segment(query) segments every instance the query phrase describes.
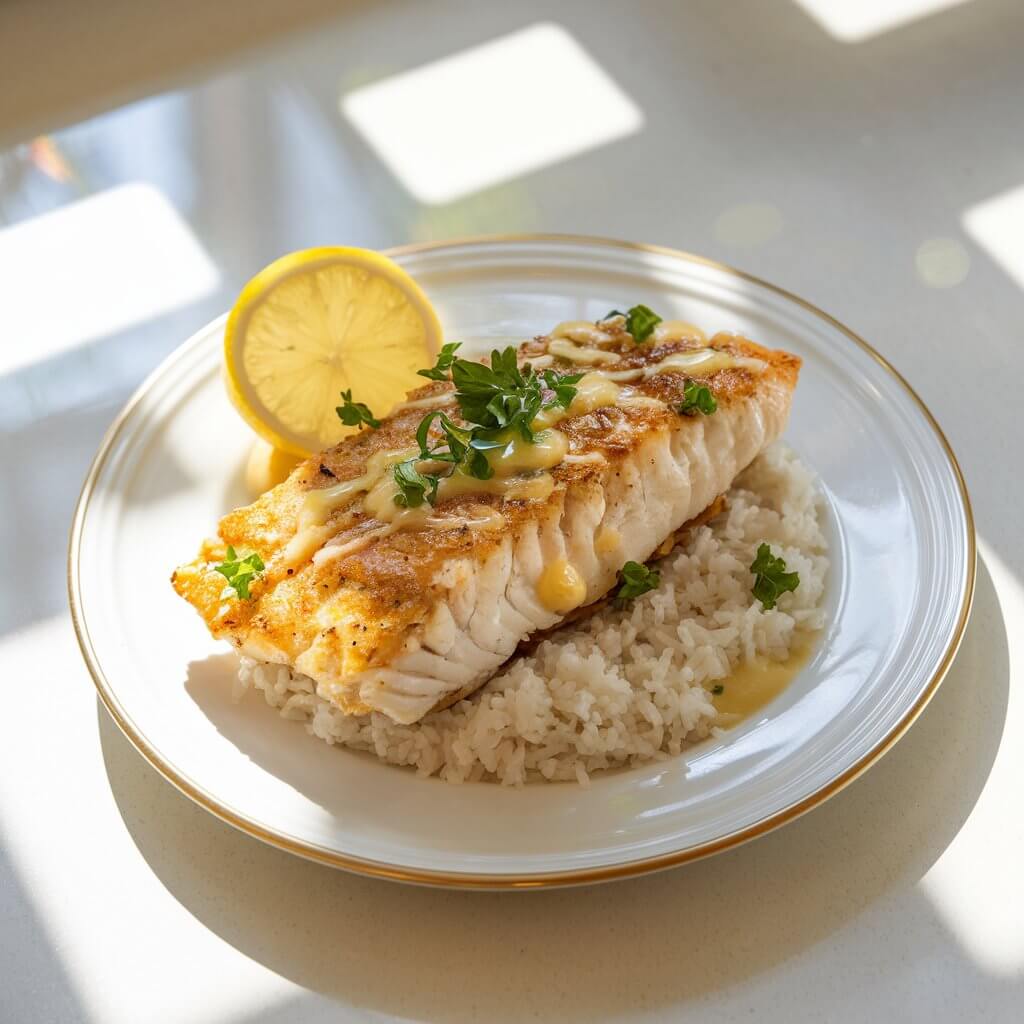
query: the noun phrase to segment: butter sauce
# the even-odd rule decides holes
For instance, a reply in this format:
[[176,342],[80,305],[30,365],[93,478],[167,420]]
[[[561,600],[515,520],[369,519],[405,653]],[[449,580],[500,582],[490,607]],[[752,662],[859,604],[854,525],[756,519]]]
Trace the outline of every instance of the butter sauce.
[[[566,321],[557,325],[550,336],[557,339],[564,338],[582,345],[598,347],[614,341],[621,336],[617,331],[609,331],[607,327],[614,324],[616,328],[625,328],[625,317],[620,314],[598,324],[587,321]],[[693,324],[677,320],[664,320],[657,324],[652,332],[651,339],[656,345],[683,339],[699,341],[706,344],[707,340],[705,332]]]
[[[400,492],[390,468],[396,463],[416,455],[415,450],[377,453],[368,460],[366,473],[329,488],[307,491],[299,515],[297,532],[284,550],[285,563],[301,562],[322,548],[316,561],[352,553],[372,541],[400,530],[449,529],[464,526],[492,530],[504,524],[504,518],[494,509],[472,516],[447,517],[431,515],[431,506],[425,504],[415,508],[404,508],[394,502]],[[488,454],[495,471],[491,479],[481,480],[458,470],[439,480],[438,502],[466,495],[492,494],[511,500],[546,500],[553,493],[554,481],[548,472],[535,472],[560,463],[568,448],[567,438],[559,432],[552,430],[542,435],[537,445],[529,445],[520,438],[511,439],[507,447]],[[331,544],[333,529],[325,524],[333,513],[365,491],[362,508],[385,526],[381,529],[367,532],[340,544]]]
[[367,460],[366,469],[362,475],[326,488],[306,491],[298,521],[298,530],[324,524],[332,513],[358,494],[371,491],[381,482],[390,467],[417,454],[415,449],[376,452]]
[[396,406],[392,411],[391,416],[396,413],[414,409],[429,409],[442,406],[453,401],[453,391],[443,391],[422,399],[406,401]]
[[657,324],[652,333],[651,340],[655,345],[680,340],[695,340],[707,345],[707,338],[705,332],[698,327],[687,322],[675,320],[667,320]]
[[[605,330],[599,325],[589,321],[565,321],[558,324],[551,333],[552,338],[565,338],[584,345],[599,346],[615,340],[615,335]],[[612,322],[618,319],[621,323],[622,318],[612,318]]]
[[568,452],[569,445],[567,437],[558,430],[546,429],[534,435],[534,443],[526,442],[518,432],[511,434],[507,433],[500,439],[506,442],[505,447],[491,450],[486,453],[487,460],[497,478],[505,479],[524,472],[548,469],[560,463]]
[[392,502],[392,507],[397,510],[391,520],[378,528],[366,531],[344,541],[336,537],[329,540],[312,555],[313,563],[319,566],[327,561],[346,556],[364,548],[372,542],[402,530],[441,529],[459,529],[464,527],[485,530],[497,530],[505,525],[504,516],[496,510],[484,505],[473,505],[468,511],[473,514],[464,516],[439,517],[430,515],[426,505],[413,509],[401,509]]
[[743,663],[728,676],[719,682],[721,692],[713,695],[712,701],[718,713],[717,725],[726,728],[733,726],[763,708],[780,694],[809,660],[813,644],[808,638],[796,644],[786,661],[773,661],[766,659]]
[[493,477],[487,480],[481,480],[457,470],[440,481],[438,491],[438,500],[441,501],[465,495],[478,494],[489,494],[499,496],[509,500],[546,500],[554,490],[554,480],[549,473],[543,472],[517,477]]
[[749,369],[759,372],[764,370],[768,365],[761,360],[745,357],[734,356],[729,353],[709,348],[674,353],[644,369],[644,376],[648,377],[667,372],[683,372],[692,377],[706,376],[724,369],[737,368]]
[[621,362],[621,356],[615,353],[591,347],[582,347],[568,340],[558,338],[550,341],[548,345],[548,353],[573,363],[593,365],[612,364]]
[[617,404],[622,390],[605,374],[599,371],[586,374],[576,385],[577,392],[567,411],[567,416],[577,416],[586,414],[599,408]]
[[565,418],[584,415],[597,409],[618,404],[621,394],[621,390],[605,371],[593,371],[584,375],[576,385],[576,394],[568,409],[554,408],[543,410],[533,419],[533,426],[538,429],[552,426]]
[[593,451],[581,454],[567,454],[563,460],[563,463],[568,465],[591,464],[603,464],[607,462],[605,455],[599,451]]
[[393,479],[388,471],[393,465],[416,453],[411,449],[377,452],[367,460],[366,469],[362,475],[326,488],[307,491],[299,511],[296,532],[284,549],[283,556],[285,563],[296,563],[304,561],[331,539],[334,532],[326,523],[335,511],[347,504],[359,494],[371,491],[383,480]]
[[581,605],[586,598],[586,585],[579,571],[564,556],[548,564],[541,573],[536,586],[536,591],[538,598],[545,608],[557,613],[564,614]]
[[660,399],[653,396],[649,396],[628,388],[624,388],[618,403],[618,407],[648,408],[655,409],[665,408],[667,403]]
[[[706,335],[700,329],[681,321],[663,321],[653,330],[652,339],[655,345],[683,339],[697,342],[701,347],[671,354],[648,366],[622,370],[597,370],[608,382],[627,382],[645,379],[665,372],[682,372],[692,377],[707,376],[724,369],[741,368],[761,373],[768,366],[762,360],[734,355],[710,347]],[[580,325],[571,322],[572,332],[549,342],[548,352],[573,364],[601,366],[612,365],[622,360],[617,354],[575,344],[576,337],[587,338],[582,321]],[[600,336],[605,333],[590,325]]]

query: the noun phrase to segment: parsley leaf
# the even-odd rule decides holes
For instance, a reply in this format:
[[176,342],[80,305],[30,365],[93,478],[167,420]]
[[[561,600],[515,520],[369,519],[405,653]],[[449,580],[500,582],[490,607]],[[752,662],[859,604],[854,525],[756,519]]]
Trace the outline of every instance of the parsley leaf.
[[783,558],[773,556],[770,547],[767,543],[760,543],[756,556],[749,570],[756,576],[752,590],[753,596],[758,599],[766,610],[772,609],[781,595],[786,592],[795,591],[799,585],[799,574],[795,572],[786,572],[786,564]]
[[575,397],[577,392],[576,384],[581,380],[584,374],[558,374],[552,370],[545,370],[543,376],[544,381],[548,388],[554,392],[554,399],[545,404],[545,408],[556,407],[564,409],[568,409]]
[[[414,462],[421,460],[445,463],[472,477],[485,480],[491,478],[494,471],[485,453],[508,446],[510,433],[517,432],[528,444],[536,441],[531,424],[540,411],[550,408],[568,408],[577,393],[576,385],[584,374],[561,374],[547,369],[541,378],[529,365],[519,366],[516,349],[511,346],[491,353],[489,365],[459,358],[454,355],[458,342],[445,346],[433,371],[419,371],[432,379],[447,379],[441,371],[448,368],[456,388],[454,395],[467,426],[456,424],[442,409],[427,413],[420,422],[416,436],[420,451]],[[395,498],[416,503],[405,507],[417,507],[424,500],[435,501],[440,472],[422,473],[411,467],[394,473],[402,493]],[[432,444],[431,429],[440,430],[442,437]],[[545,388],[553,394],[545,401]],[[433,480],[432,486],[422,483]]]
[[684,389],[684,400],[677,408],[678,412],[683,415],[693,416],[699,413],[706,415],[710,415],[717,411],[717,401],[709,388],[698,384],[692,380],[687,380]]
[[711,693],[717,696],[722,694],[725,688],[723,684],[717,684],[712,687]]
[[621,608],[629,601],[647,592],[657,588],[660,584],[660,573],[634,561],[627,561],[620,571],[621,584],[614,600],[615,606]]
[[600,324],[617,316],[625,317],[625,329],[633,337],[635,344],[642,344],[648,340],[657,324],[662,323],[662,318],[645,305],[639,304],[632,307],[625,313],[616,309],[611,310],[597,323]]
[[461,346],[461,342],[445,343],[433,368],[427,369],[421,369],[417,371],[418,375],[437,381],[447,381],[452,364],[455,358],[455,353]]
[[533,442],[533,435],[530,424],[541,408],[543,397],[539,381],[529,366],[519,369],[515,348],[509,346],[503,351],[494,350],[490,356],[491,366],[457,358],[452,365],[452,379],[456,386],[455,397],[459,404],[463,418],[486,429],[517,429],[526,441]]
[[[417,430],[416,439],[419,446],[421,459],[455,463],[460,461],[468,447],[469,431],[457,427],[443,411],[435,410],[422,418]],[[448,450],[444,451],[438,448],[431,448],[429,441],[429,432],[431,425],[437,420],[448,445]]]
[[343,423],[350,426],[357,426],[364,422],[373,429],[380,427],[380,421],[374,417],[371,411],[366,404],[353,402],[351,389],[341,392],[342,405],[335,408],[336,413]]
[[656,314],[645,305],[640,304],[629,309],[626,320],[626,329],[633,337],[636,344],[641,344],[648,340],[657,324],[662,323],[662,318]]
[[215,571],[223,575],[227,581],[228,586],[225,590],[233,589],[239,598],[248,600],[250,596],[249,583],[264,570],[265,566],[260,556],[255,551],[244,557],[238,556],[233,547],[229,545],[226,549],[224,561],[214,567]]
[[393,497],[395,505],[405,508],[416,508],[422,505],[425,500],[432,504],[436,501],[439,478],[435,475],[420,473],[416,467],[418,456],[393,465],[393,477],[400,492]]
[[[529,365],[518,367],[516,350],[511,346],[502,351],[491,352],[490,365],[455,358],[451,366],[452,379],[456,386],[455,397],[465,420],[484,430],[518,430],[526,441],[533,442],[531,423],[542,408],[560,407],[567,408],[576,394],[576,385],[584,374],[560,374],[548,369],[540,378]],[[555,394],[551,401],[544,403],[544,385]]]
[[[460,464],[469,475],[479,479],[489,479],[494,473],[484,454],[488,450],[504,447],[507,442],[479,435],[477,429],[458,427],[443,411],[437,410],[425,416],[418,427],[416,438],[420,448],[420,459]],[[436,420],[444,436],[443,445],[431,448],[429,442],[429,429]]]

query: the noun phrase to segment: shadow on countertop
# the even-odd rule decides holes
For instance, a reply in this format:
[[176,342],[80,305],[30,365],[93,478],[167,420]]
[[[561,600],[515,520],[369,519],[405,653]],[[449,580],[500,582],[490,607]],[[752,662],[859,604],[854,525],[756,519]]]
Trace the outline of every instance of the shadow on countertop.
[[[105,764],[117,806],[138,848],[167,889],[201,922],[245,955],[301,986],[376,1013],[449,1021],[597,1020],[642,1007],[648,1010],[700,1001],[708,993],[734,986],[825,941],[883,900],[904,900],[908,930],[922,929],[956,959],[956,969],[942,974],[951,992],[979,970],[941,923],[918,882],[959,832],[985,786],[1000,742],[1008,702],[1009,658],[1005,626],[990,574],[980,560],[975,609],[960,652],[937,696],[905,738],[865,776],[812,814],[739,849],[662,874],[591,888],[499,894],[433,890],[366,879],[307,862],[262,844],[228,827],[187,800],[140,759],[101,708],[98,719]],[[307,996],[245,1019],[247,1024],[322,1019]],[[859,980],[852,974],[834,978],[835,1006],[857,1001]]]

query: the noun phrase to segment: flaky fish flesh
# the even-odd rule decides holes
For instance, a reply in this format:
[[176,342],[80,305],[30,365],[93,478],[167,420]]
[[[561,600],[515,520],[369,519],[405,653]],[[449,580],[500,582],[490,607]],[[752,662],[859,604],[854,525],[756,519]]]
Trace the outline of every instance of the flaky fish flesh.
[[[535,444],[510,437],[507,447],[486,453],[495,474],[486,481],[455,474],[438,489],[436,504],[404,509],[396,503],[395,464],[417,450],[416,432],[426,413],[440,409],[458,423],[460,410],[450,381],[436,381],[416,391],[376,429],[365,429],[297,467],[288,479],[250,505],[223,516],[216,539],[205,542],[197,559],[173,573],[173,586],[201,615],[211,632],[253,658],[290,666],[314,679],[319,694],[348,714],[383,713],[398,723],[411,723],[476,691],[531,636],[550,629],[613,590],[626,561],[646,562],[677,529],[706,510],[785,427],[801,360],[728,333],[707,338],[685,325],[661,323],[645,343],[637,344],[618,318],[601,324],[569,323],[519,346],[519,363],[582,376],[569,408],[537,416]],[[225,576],[216,570],[230,544],[238,553],[257,551],[265,567],[251,581],[247,600],[225,589]],[[708,388],[718,405],[710,415],[691,406],[695,383]]]

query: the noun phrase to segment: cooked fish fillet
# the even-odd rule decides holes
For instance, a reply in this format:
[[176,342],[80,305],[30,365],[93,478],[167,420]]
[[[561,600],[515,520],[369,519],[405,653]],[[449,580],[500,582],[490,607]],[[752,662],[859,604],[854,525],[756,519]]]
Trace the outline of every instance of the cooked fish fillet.
[[[315,680],[320,694],[349,714],[381,713],[407,724],[478,689],[515,651],[520,642],[610,592],[625,561],[646,561],[677,529],[706,509],[785,426],[801,360],[734,335],[677,337],[662,329],[646,345],[636,345],[621,327],[611,327],[588,346],[567,337],[541,337],[520,346],[520,360],[573,371],[593,370],[598,392],[611,381],[609,396],[573,406],[556,427],[567,443],[565,458],[500,493],[454,493],[407,528],[375,518],[372,496],[358,490],[310,529],[307,509],[323,497],[308,494],[363,480],[376,455],[409,449],[424,412],[438,407],[457,417],[450,382],[422,387],[376,430],[365,430],[296,468],[289,478],[248,507],[237,509],[221,519],[218,539],[205,542],[197,560],[177,570],[171,580],[179,593],[195,606],[213,633],[254,658],[292,666]],[[267,570],[252,583],[249,601],[225,596],[224,577],[213,570],[228,545],[261,554]],[[680,415],[687,380],[696,376],[713,391],[719,407],[712,415]]]

